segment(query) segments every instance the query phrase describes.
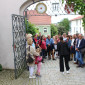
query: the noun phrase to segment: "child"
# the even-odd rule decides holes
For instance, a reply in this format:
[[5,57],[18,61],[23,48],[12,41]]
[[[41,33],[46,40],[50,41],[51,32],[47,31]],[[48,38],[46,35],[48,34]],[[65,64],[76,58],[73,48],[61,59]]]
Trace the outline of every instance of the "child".
[[[37,77],[41,77],[40,73],[41,65],[42,57],[40,56],[35,56],[35,64],[37,64],[37,70],[36,75]],[[40,54],[41,52],[40,48],[37,48],[36,51],[37,52]]]

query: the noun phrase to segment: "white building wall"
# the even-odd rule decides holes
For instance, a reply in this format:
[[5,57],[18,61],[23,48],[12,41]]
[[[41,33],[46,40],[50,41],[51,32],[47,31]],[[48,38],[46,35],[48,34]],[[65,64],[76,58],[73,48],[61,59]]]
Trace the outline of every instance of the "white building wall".
[[83,21],[81,19],[81,32],[84,36],[84,27],[82,25]]
[[72,35],[78,33],[80,33],[84,35],[84,30],[82,24],[83,20],[82,22],[82,19],[77,19],[79,20],[75,20],[70,22],[71,24],[70,23],[71,29],[70,35],[71,34]]
[[[2,64],[3,68],[12,69],[14,69],[14,61],[13,46],[12,48],[13,43],[12,28],[12,20],[11,15],[14,14],[18,14],[16,15],[22,14],[24,13],[22,13],[26,6],[32,3],[32,0],[10,0],[4,1],[6,0],[1,0],[0,3],[0,64]],[[34,0],[36,1],[38,0]],[[20,8],[21,6],[21,10]]]

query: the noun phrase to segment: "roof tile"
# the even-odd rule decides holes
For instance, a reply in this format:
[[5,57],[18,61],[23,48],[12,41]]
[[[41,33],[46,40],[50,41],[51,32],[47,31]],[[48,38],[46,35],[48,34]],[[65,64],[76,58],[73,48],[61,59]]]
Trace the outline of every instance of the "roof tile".
[[28,21],[32,23],[32,24],[41,25],[47,25],[51,24],[51,16],[49,16],[49,15],[45,13],[41,14],[37,13],[37,11],[35,10],[29,10],[31,11],[27,11],[27,13]]
[[78,20],[76,19],[81,19],[85,16],[82,15],[80,16],[79,16],[70,20],[71,21]]

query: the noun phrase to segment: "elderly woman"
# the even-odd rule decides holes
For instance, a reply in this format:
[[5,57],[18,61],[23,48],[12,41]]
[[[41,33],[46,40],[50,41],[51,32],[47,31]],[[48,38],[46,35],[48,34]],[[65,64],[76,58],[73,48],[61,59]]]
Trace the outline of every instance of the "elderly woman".
[[[30,39],[28,38],[32,38],[32,34],[26,34],[26,40]],[[34,41],[32,45],[35,49],[35,46]],[[26,47],[28,45],[27,42],[27,40],[26,42]]]
[[27,55],[26,58],[27,61],[29,57],[28,54],[30,54],[32,59],[34,60],[34,62],[30,63],[27,62],[27,64],[29,67],[29,71],[30,73],[29,78],[37,78],[33,75],[35,62],[35,58],[34,56],[39,56],[39,53],[36,52],[33,46],[32,47],[33,42],[32,38],[30,38],[27,40],[28,46],[26,48],[27,52],[26,50]]

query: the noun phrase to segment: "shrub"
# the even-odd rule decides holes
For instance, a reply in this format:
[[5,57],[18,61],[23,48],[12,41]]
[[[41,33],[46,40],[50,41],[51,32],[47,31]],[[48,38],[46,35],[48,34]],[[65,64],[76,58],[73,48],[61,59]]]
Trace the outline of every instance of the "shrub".
[[2,71],[2,65],[0,63],[0,71]]

